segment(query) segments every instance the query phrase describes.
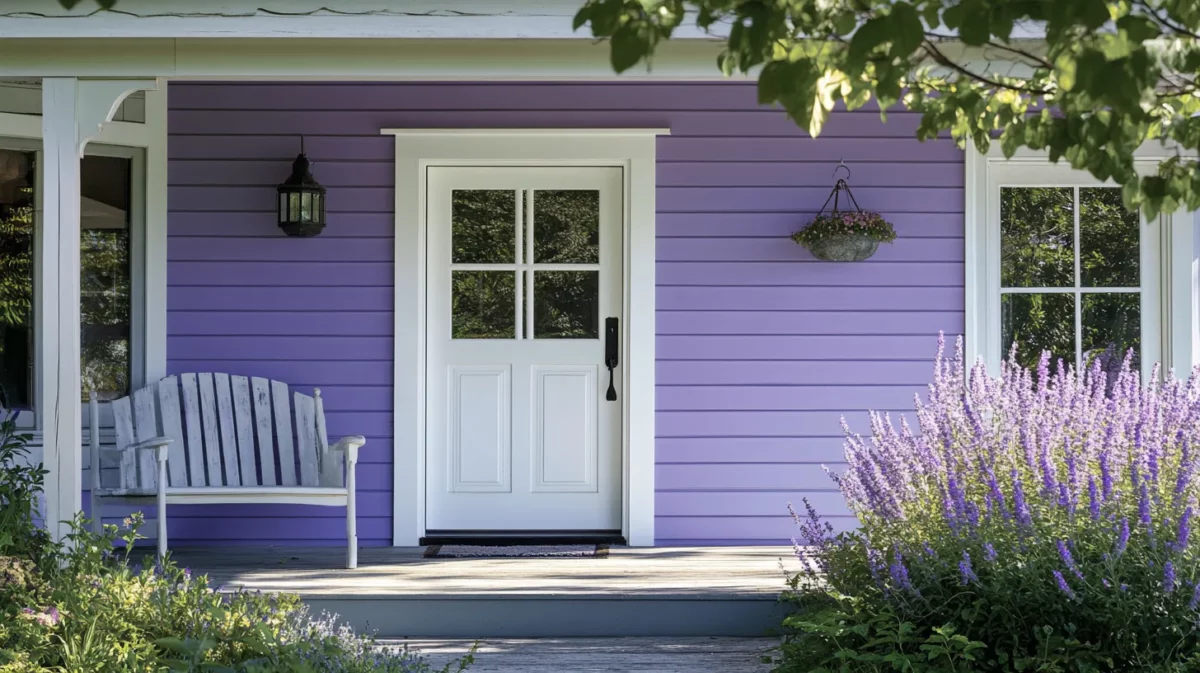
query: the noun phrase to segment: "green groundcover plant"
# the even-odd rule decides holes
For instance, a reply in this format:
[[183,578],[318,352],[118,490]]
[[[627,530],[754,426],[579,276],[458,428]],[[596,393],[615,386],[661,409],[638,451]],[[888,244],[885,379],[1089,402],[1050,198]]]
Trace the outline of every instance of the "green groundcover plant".
[[933,380],[925,400],[917,398],[916,427],[873,413],[869,440],[847,431],[846,470],[833,478],[862,526],[854,532],[837,533],[808,506],[797,550],[808,569],[794,578],[786,597],[800,608],[786,620],[787,634],[777,662],[780,672],[819,671],[1200,671],[1200,539],[1192,531],[1200,488],[1200,372],[1182,380],[1156,372],[1143,383],[1126,358],[1119,371],[1097,360],[1081,375],[1043,355],[1035,372],[1018,366],[1015,351],[994,379],[980,365],[967,369],[960,345],[956,357],[944,359],[940,341]]
[[[58,547],[35,525],[32,508],[44,471],[26,464],[28,436],[18,434],[11,414],[0,423],[0,591],[0,673],[162,673],[171,672],[248,673],[431,673],[431,666],[406,648],[384,647],[348,628],[333,615],[312,615],[295,595],[218,591],[206,579],[168,561],[142,566],[134,549],[142,516],[126,518],[124,529],[106,525],[103,535],[92,534],[81,516],[75,520],[68,546]],[[453,664],[460,673],[473,659],[471,655],[440,670],[446,673]]]

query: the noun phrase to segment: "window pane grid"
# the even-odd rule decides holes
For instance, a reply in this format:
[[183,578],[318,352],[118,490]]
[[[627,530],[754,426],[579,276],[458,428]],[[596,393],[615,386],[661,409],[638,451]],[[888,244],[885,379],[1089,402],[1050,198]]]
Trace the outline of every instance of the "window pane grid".
[[[1114,209],[1112,188],[1040,185],[1027,187],[1003,186],[1001,204],[1002,243],[1011,235],[1003,227],[1012,223],[1013,260],[1019,263],[1023,244],[1033,251],[1026,261],[1039,262],[1036,250],[1054,250],[1053,205],[1052,190],[1070,191],[1071,219],[1071,286],[1000,286],[1002,301],[1004,342],[1041,343],[1042,347],[1073,343],[1073,360],[1077,371],[1091,365],[1093,358],[1104,358],[1101,365],[1107,368],[1123,359],[1125,349],[1140,350],[1139,296],[1143,287],[1127,285],[1106,287],[1101,283],[1119,277],[1124,280],[1141,279],[1135,268],[1132,277],[1128,276],[1128,260],[1118,253],[1131,233],[1130,228],[1141,223]],[[1055,324],[1066,327],[1053,317],[1068,308],[1060,301],[1070,301],[1069,318],[1073,335],[1070,341],[1052,339]],[[1004,199],[1005,189],[1045,190],[1043,208],[1021,211],[1020,207],[1036,201],[1040,195]],[[1097,282],[1084,286],[1083,259],[1085,252],[1089,253],[1089,279]],[[1006,271],[1000,275],[1020,281],[1020,271]],[[1084,205],[1088,207],[1088,232],[1083,231]],[[1133,228],[1134,248],[1141,248],[1137,230]],[[1025,353],[1023,360],[1035,359],[1041,353]],[[1051,347],[1052,352],[1067,359],[1068,354]],[[1059,198],[1058,214],[1066,203],[1066,198]],[[1040,278],[1046,274],[1034,267],[1033,275]],[[1002,261],[1009,261],[1008,253],[1001,248]],[[1021,220],[1022,212],[1033,219]],[[1084,204],[1084,191],[1089,198]],[[1063,297],[1052,301],[1051,296]]]

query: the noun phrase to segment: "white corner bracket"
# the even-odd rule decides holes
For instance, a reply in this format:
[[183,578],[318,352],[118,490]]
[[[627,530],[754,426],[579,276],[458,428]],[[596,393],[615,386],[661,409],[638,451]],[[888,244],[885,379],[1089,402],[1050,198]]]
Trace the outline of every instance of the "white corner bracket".
[[78,156],[83,157],[87,143],[99,137],[105,124],[111,121],[126,98],[135,92],[157,90],[161,88],[159,79],[125,79],[121,80],[79,80],[77,85],[76,108],[78,128]]

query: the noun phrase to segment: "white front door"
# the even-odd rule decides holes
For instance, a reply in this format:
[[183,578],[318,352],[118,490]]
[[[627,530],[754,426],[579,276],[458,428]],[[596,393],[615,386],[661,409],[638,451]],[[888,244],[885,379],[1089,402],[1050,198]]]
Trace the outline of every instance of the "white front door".
[[619,359],[610,373],[605,360],[619,355],[621,335],[623,178],[620,167],[430,167],[427,176],[428,285],[426,533],[613,533],[621,529],[621,401],[607,399],[622,390]]

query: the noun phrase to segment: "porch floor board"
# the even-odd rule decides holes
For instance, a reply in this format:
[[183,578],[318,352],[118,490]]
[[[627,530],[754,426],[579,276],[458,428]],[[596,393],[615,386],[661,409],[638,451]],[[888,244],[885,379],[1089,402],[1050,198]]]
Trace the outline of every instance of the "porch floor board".
[[223,547],[219,548],[183,548],[172,550],[173,560],[225,589],[296,592],[313,610],[335,612],[355,627],[372,630],[384,637],[466,638],[681,637],[713,636],[752,637],[776,634],[787,607],[777,602],[788,572],[798,571],[799,563],[789,547],[612,548],[607,558],[424,558],[424,548],[361,548],[358,569],[344,569],[344,548]]
[[423,547],[383,548],[361,548],[357,570],[344,569],[344,548],[261,548],[225,547],[221,548],[180,548],[171,551],[172,559],[196,573],[207,574],[214,583],[232,589],[293,592],[305,596],[386,596],[407,595],[473,597],[495,597],[501,595],[554,596],[563,595],[620,596],[763,597],[776,598],[785,585],[786,574],[799,571],[799,563],[789,547],[612,548],[608,558],[424,558]]
[[619,638],[491,639],[476,642],[468,640],[420,640],[388,641],[386,645],[407,645],[420,652],[435,669],[464,656],[476,644],[475,662],[468,670],[472,673],[560,673],[566,671],[608,673],[693,673],[697,671],[718,671],[722,673],[766,673],[772,667],[762,661],[781,641],[773,638],[662,638],[629,637]]

